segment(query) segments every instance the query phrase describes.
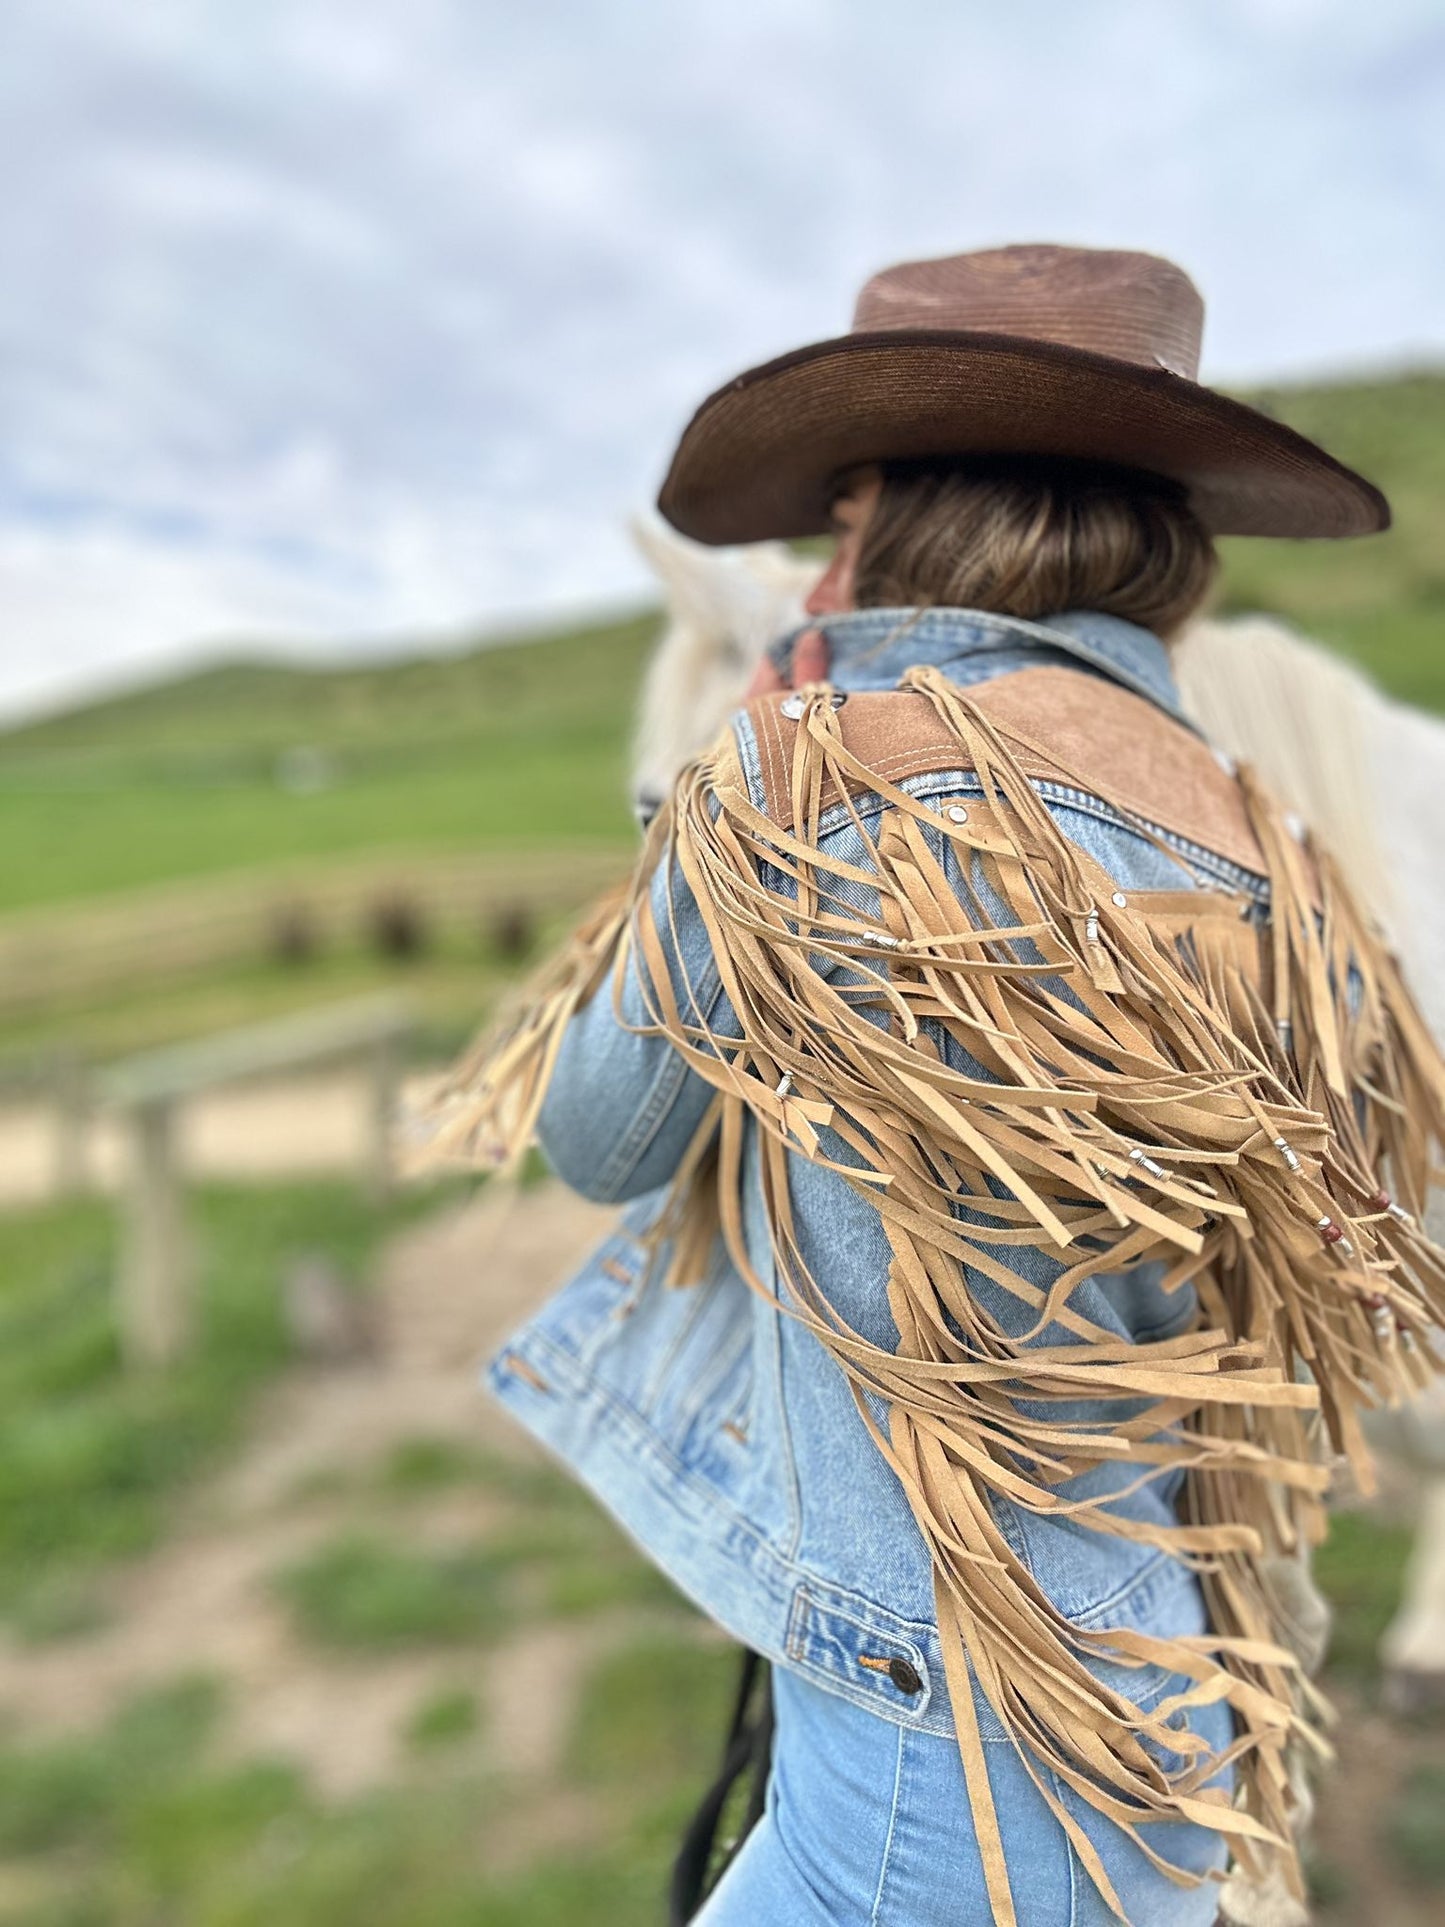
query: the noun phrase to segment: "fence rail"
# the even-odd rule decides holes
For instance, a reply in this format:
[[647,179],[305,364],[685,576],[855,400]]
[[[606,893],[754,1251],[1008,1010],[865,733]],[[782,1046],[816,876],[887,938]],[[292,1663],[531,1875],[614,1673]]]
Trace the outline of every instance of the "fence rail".
[[177,1144],[178,1113],[186,1100],[223,1084],[340,1061],[365,1062],[371,1081],[371,1126],[367,1176],[374,1191],[385,1192],[393,1180],[393,1141],[404,1044],[415,1023],[408,1003],[394,996],[351,1000],[271,1022],[229,1031],[188,1044],[144,1052],[116,1064],[96,1079],[96,1100],[123,1115],[131,1155],[124,1194],[124,1228],[118,1282],[118,1322],[126,1361],[139,1366],[163,1365],[176,1356],[190,1339],[193,1259],[185,1221],[183,1175]]
[[604,846],[516,852],[394,852],[359,860],[287,866],[129,892],[115,899],[20,912],[0,919],[0,1011],[22,1013],[62,997],[114,990],[210,967],[262,958],[270,952],[281,917],[300,911],[319,943],[354,937],[368,912],[389,898],[404,901],[437,927],[454,927],[513,909],[534,917],[578,907],[626,866],[626,854]]

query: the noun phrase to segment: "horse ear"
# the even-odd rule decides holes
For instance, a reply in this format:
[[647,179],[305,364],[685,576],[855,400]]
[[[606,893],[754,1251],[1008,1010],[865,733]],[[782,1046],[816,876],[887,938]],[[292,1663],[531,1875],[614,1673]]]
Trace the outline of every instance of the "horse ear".
[[746,653],[756,651],[802,618],[802,603],[817,577],[821,564],[795,555],[784,543],[772,542],[722,548],[700,544],[681,535],[651,511],[632,516],[630,528],[634,541],[661,581],[672,616],[699,626],[710,638],[730,639]]
[[672,613],[714,629],[728,601],[726,586],[736,567],[732,552],[719,552],[682,536],[653,511],[635,513],[628,524],[634,541],[663,586]]

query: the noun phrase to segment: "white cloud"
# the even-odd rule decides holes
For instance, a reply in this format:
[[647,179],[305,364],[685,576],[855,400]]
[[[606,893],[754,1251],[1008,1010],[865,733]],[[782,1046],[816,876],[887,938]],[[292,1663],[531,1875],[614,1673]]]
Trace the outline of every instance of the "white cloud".
[[845,326],[855,285],[885,259],[1025,237],[1150,246],[1184,261],[1208,295],[1207,369],[1225,377],[1361,364],[1445,346],[1445,266],[1433,236],[1445,180],[1445,33],[1432,0],[1221,0],[1207,9],[1143,0],[1019,0],[1007,10],[952,0],[742,0],[680,9],[666,0],[385,0],[148,0],[12,0],[0,89],[0,164],[18,189],[0,204],[0,622],[0,704],[43,699],[210,639],[396,634],[617,595],[641,581],[620,523],[654,489],[677,428],[703,392],[754,359]]

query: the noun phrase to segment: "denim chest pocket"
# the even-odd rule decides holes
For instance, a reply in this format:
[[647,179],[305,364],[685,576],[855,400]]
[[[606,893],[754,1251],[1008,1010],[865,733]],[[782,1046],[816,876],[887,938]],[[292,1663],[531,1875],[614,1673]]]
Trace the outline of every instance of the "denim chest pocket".
[[[1082,1655],[1089,1672],[1100,1682],[1147,1713],[1167,1697],[1186,1691],[1193,1682],[1157,1663],[1127,1661],[1111,1656],[1106,1640],[1111,1627],[1169,1639],[1201,1636],[1208,1631],[1207,1612],[1200,1583],[1181,1561],[1157,1549],[1134,1548],[1144,1560],[1126,1579],[1116,1574],[1116,1587],[1089,1609],[1060,1610],[1079,1629],[1099,1636],[1100,1645]],[[1006,1739],[1005,1729],[980,1693],[978,1707],[981,1735],[987,1742]],[[1169,1723],[1178,1727],[1200,1723],[1181,1714],[1173,1716]],[[1159,1757],[1160,1749],[1149,1740],[1145,1747]]]
[[1166,1573],[1179,1570],[1178,1562],[1160,1548],[1095,1529],[1078,1519],[1041,1516],[997,1497],[990,1505],[1001,1534],[1059,1612],[1079,1624],[1136,1623],[1131,1615],[1148,1607],[1157,1581]]

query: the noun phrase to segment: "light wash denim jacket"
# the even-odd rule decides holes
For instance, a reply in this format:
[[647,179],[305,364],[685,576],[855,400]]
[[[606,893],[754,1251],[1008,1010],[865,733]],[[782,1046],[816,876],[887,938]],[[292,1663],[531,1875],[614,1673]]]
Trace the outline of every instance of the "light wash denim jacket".
[[[712,1093],[663,1038],[636,1036],[617,1024],[607,986],[570,1021],[538,1127],[544,1154],[565,1182],[593,1199],[627,1204],[618,1227],[571,1280],[491,1356],[484,1375],[496,1398],[584,1482],[656,1564],[708,1614],[753,1649],[892,1721],[943,1735],[954,1731],[934,1610],[930,1559],[899,1482],[868,1434],[841,1369],[811,1333],[743,1283],[718,1242],[707,1277],[689,1288],[667,1287],[639,1244]],[[1148,631],[1109,616],[1075,611],[1039,624],[957,609],[861,611],[825,619],[835,688],[890,689],[910,664],[930,663],[964,686],[1030,666],[1060,666],[1116,681],[1181,717],[1165,647]],[[1173,1637],[1206,1630],[1199,1585],[1172,1555],[994,1500],[1000,1527],[1057,1608],[1082,1626],[1128,1626]],[[872,1343],[895,1349],[899,1338],[886,1303],[887,1243],[875,1211],[839,1176],[791,1154],[790,1187],[803,1259],[843,1316]],[[1096,797],[1054,782],[1036,784],[1063,832],[1102,862],[1125,890],[1215,883],[1265,898],[1264,879],[1168,832],[1163,838],[1195,867],[1187,870]],[[1192,1289],[1168,1297],[1158,1286],[1163,1266],[1151,1263],[1084,1283],[1071,1301],[1082,1316],[1136,1341],[1172,1337],[1195,1312]],[[660,906],[671,888],[679,954],[669,958],[681,1002],[694,997],[719,1032],[736,1034],[696,907],[680,878],[659,871],[653,889]],[[757,1175],[757,1124],[747,1121],[744,1220],[752,1265],[779,1292]],[[1177,1473],[1114,1502],[1121,1514],[1173,1524]],[[1096,1671],[1148,1706],[1178,1682],[1096,1662]],[[823,819],[822,848],[858,864],[858,835],[841,805]],[[979,791],[972,772],[945,770],[907,782],[920,799]],[[1104,1464],[1060,1489],[1082,1497],[1122,1488],[1139,1468]],[[969,1283],[1016,1336],[1032,1315],[980,1275]],[[754,803],[764,803],[755,742],[744,714],[733,719]],[[1031,1282],[1046,1284],[1058,1269],[1042,1252],[1029,1254]],[[626,980],[623,1010],[636,1021],[644,1014],[634,977]],[[1004,1738],[994,1714],[978,1696],[984,1739]],[[864,820],[877,819],[879,798],[854,799]],[[847,1148],[824,1132],[823,1153],[846,1161]],[[886,1404],[868,1391],[869,1409],[886,1432]],[[1083,1403],[1056,1411],[1084,1418],[1094,1409]],[[1071,1342],[1051,1326],[1037,1342]]]

